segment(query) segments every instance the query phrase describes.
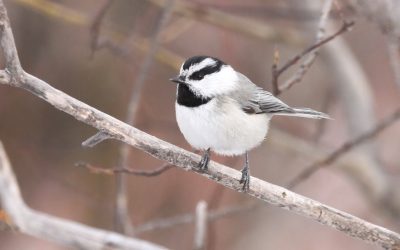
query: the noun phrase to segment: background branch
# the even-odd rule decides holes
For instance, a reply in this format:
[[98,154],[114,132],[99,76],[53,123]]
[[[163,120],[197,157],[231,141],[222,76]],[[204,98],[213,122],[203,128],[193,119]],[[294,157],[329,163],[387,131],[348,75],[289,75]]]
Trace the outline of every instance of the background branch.
[[301,182],[308,178],[317,171],[322,168],[327,166],[327,165],[331,164],[344,154],[350,151],[361,144],[377,135],[395,122],[400,119],[400,108],[395,111],[395,112],[384,119],[379,123],[372,129],[360,135],[353,139],[348,141],[324,158],[315,162],[309,166],[305,168],[302,172],[292,179],[287,186],[288,188],[292,188],[296,186]]
[[[241,175],[239,171],[211,161],[207,172],[199,172],[196,166],[201,157],[196,155],[141,131],[122,122],[52,87],[45,82],[23,71],[19,75],[15,75],[7,69],[0,71],[0,83],[17,87],[27,90],[62,111],[66,112],[80,121],[107,133],[113,138],[131,145],[161,160],[166,161],[184,170],[195,172],[229,188],[241,192],[242,188],[239,181]],[[343,232],[350,236],[361,239],[366,242],[377,244],[385,248],[395,249],[400,247],[400,235],[389,230],[370,223],[351,215],[285,189],[253,177],[249,190],[247,194],[258,199],[291,211]],[[1,33],[0,44],[7,62],[15,67],[17,61],[11,56],[17,56],[16,50],[12,35],[4,6],[1,1],[0,10],[4,14],[0,16],[0,24],[3,28]]]
[[[272,84],[275,91],[274,95],[280,95],[282,91],[289,89],[292,85],[300,81],[302,77],[306,72],[305,69],[311,65],[317,54],[318,49],[325,44],[334,39],[343,33],[349,30],[354,24],[354,22],[344,22],[341,28],[333,34],[325,38],[318,41],[314,44],[308,47],[301,52],[290,59],[281,67],[273,66],[272,75]],[[306,59],[305,64],[300,65],[300,70],[295,74],[294,78],[290,79],[281,86],[278,83],[278,77],[292,66],[299,62],[302,58],[311,53],[310,58]]]
[[52,241],[70,248],[81,249],[141,249],[148,250],[152,249],[157,250],[166,249],[164,247],[138,239],[125,237],[119,234],[103,230],[93,228],[74,222],[52,216],[33,210],[27,206],[23,200],[9,161],[7,157],[2,143],[0,141],[0,200],[2,206],[12,221],[15,225],[14,230],[39,238]]
[[194,244],[193,249],[196,250],[202,250],[206,248],[206,239],[208,223],[207,222],[207,203],[204,201],[199,201],[196,207],[195,232],[194,237]]
[[[187,1],[176,0],[175,6],[173,10],[175,13],[186,17],[197,20],[240,33],[252,37],[263,40],[281,42],[296,45],[302,44],[302,40],[297,32],[293,30],[283,29],[277,29],[264,23],[258,22],[258,21],[242,17],[232,15],[204,5]],[[167,0],[147,0],[160,7],[167,5]]]
[[150,177],[152,177],[157,176],[174,167],[174,166],[171,165],[166,163],[161,165],[160,167],[156,168],[153,170],[139,170],[125,167],[123,168],[118,167],[114,168],[103,168],[92,165],[88,163],[82,162],[81,162],[74,164],[78,167],[82,167],[87,169],[91,172],[98,174],[114,175],[117,173],[121,173],[139,176]]
[[[134,125],[135,123],[143,89],[145,83],[150,69],[153,63],[153,59],[159,47],[160,37],[161,32],[169,20],[174,6],[174,0],[168,0],[168,1],[163,10],[160,18],[159,18],[157,26],[154,31],[150,43],[150,48],[145,58],[140,67],[139,72],[132,88],[125,121],[127,124]],[[133,235],[133,229],[130,221],[131,221],[128,211],[127,198],[127,181],[125,176],[117,173],[116,178],[116,204],[115,219],[118,231],[123,230],[121,231]],[[122,170],[125,169],[129,162],[130,150],[129,146],[126,143],[120,146],[118,167]],[[164,172],[165,167],[161,167],[160,171],[155,172],[159,174],[153,174],[149,176],[155,176]]]
[[92,22],[90,29],[91,40],[90,43],[92,54],[92,58],[96,51],[99,47],[100,43],[99,40],[100,32],[103,20],[107,12],[114,0],[105,0],[96,14]]

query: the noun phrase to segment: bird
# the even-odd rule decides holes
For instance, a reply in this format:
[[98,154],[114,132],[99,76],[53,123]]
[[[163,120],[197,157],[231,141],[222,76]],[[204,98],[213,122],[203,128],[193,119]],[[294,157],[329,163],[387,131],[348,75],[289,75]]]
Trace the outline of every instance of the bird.
[[181,132],[186,140],[193,148],[204,152],[196,168],[202,171],[207,171],[208,165],[212,153],[225,156],[245,155],[244,165],[241,171],[242,175],[239,181],[242,186],[243,191],[248,191],[250,187],[250,176],[249,151],[258,146],[263,142],[267,134],[270,120],[274,115],[303,117],[317,119],[330,119],[328,115],[308,108],[295,108],[291,107],[267,91],[259,87],[243,74],[237,71],[230,65],[215,57],[201,55],[190,57],[182,63],[178,76],[169,79],[177,85],[175,108],[176,121]]

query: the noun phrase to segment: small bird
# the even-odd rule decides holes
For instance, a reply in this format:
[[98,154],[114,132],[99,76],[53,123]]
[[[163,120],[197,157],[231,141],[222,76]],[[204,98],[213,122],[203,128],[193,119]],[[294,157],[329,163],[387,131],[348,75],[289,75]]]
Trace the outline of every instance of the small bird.
[[178,76],[169,80],[177,84],[177,96],[175,105],[177,122],[180,130],[185,138],[192,147],[199,150],[205,151],[198,165],[199,170],[206,171],[210,158],[210,151],[226,156],[245,155],[245,161],[240,182],[243,186],[244,191],[249,190],[250,180],[250,173],[248,155],[249,151],[262,143],[267,134],[269,122],[272,116],[278,115],[304,117],[316,119],[329,118],[326,114],[306,108],[292,108],[268,92],[257,86],[244,75],[236,71],[229,65],[217,58],[208,56],[195,56],[186,60],[182,65]]

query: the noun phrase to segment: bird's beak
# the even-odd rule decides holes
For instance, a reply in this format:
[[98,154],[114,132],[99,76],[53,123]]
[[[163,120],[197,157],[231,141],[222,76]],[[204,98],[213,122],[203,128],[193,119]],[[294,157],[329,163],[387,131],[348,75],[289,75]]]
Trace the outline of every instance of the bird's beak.
[[176,83],[181,84],[185,84],[185,82],[182,76],[177,76],[175,77],[174,77],[170,79],[169,80]]

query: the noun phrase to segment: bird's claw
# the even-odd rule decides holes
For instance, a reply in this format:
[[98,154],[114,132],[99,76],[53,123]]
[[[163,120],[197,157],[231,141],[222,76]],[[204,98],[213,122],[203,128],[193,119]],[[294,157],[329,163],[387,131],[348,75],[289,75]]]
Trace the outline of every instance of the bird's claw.
[[197,166],[198,169],[202,171],[206,171],[208,168],[208,164],[210,160],[209,150],[208,149],[201,159]]
[[241,172],[242,172],[242,176],[239,182],[241,184],[243,184],[242,190],[244,191],[248,191],[249,190],[250,178],[249,169],[245,167],[244,167]]

